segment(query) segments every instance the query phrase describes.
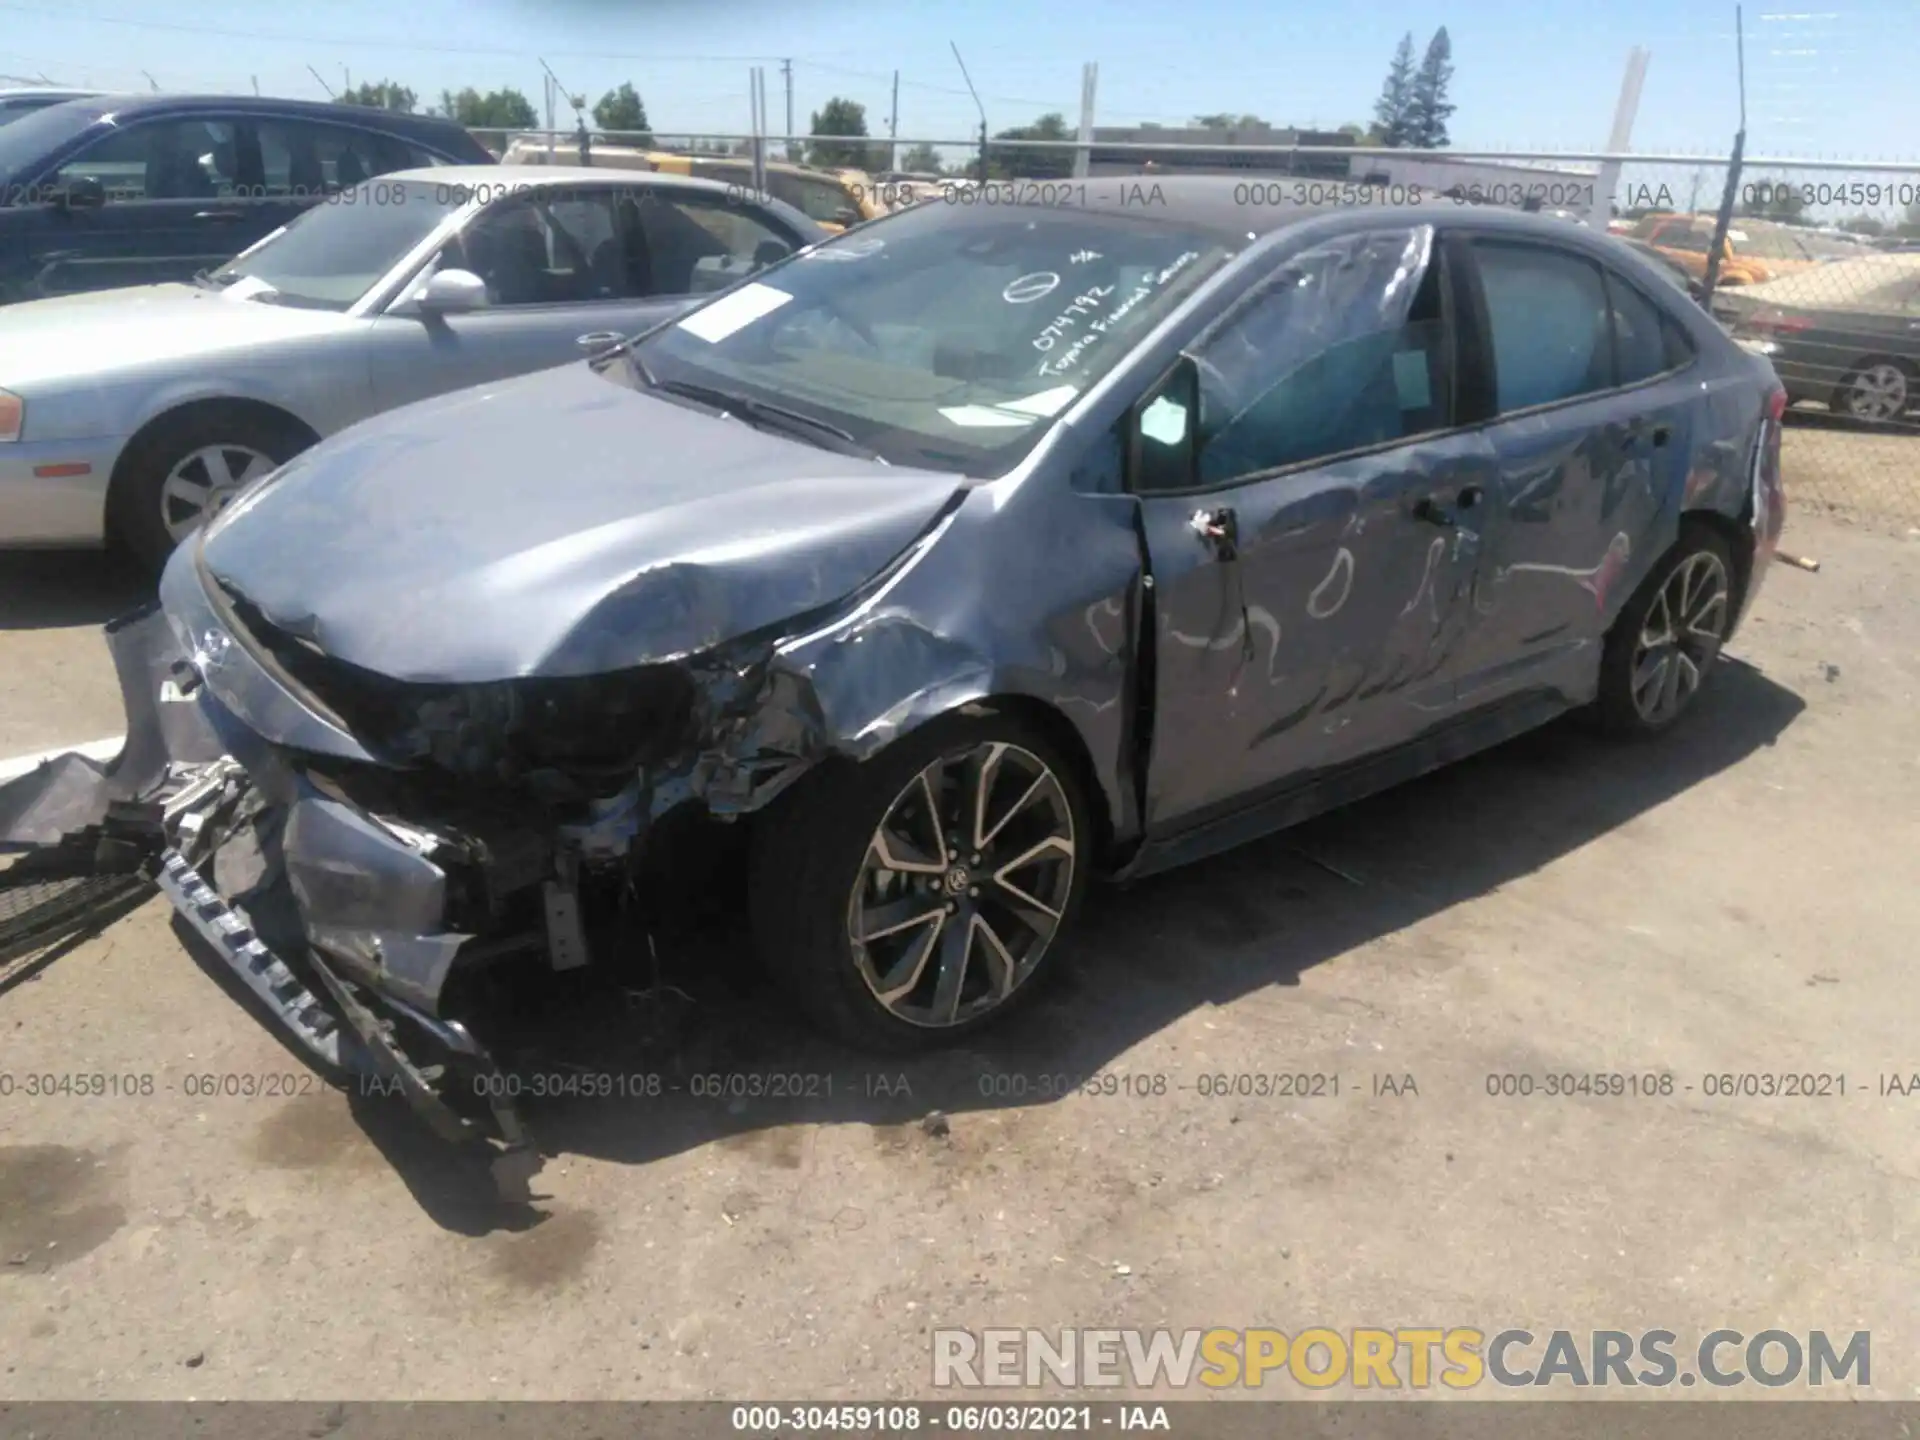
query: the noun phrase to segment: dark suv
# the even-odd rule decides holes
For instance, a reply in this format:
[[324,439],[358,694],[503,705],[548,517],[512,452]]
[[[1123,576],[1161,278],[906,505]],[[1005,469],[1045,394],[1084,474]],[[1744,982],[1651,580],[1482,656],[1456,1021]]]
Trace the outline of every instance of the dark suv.
[[120,286],[180,280],[233,257],[316,203],[390,171],[440,164],[493,164],[492,157],[464,128],[449,120],[336,104],[261,97],[95,96],[46,107],[0,128],[0,303]]

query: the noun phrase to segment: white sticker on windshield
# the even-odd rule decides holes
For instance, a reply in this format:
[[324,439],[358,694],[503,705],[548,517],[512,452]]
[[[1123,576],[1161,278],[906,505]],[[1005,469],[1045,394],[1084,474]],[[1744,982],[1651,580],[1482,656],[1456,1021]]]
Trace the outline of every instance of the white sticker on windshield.
[[1011,412],[1011,410],[979,405],[967,405],[941,408],[938,413],[953,424],[965,428],[1019,428],[1031,425],[1036,417]]
[[1064,384],[1015,401],[1003,402],[995,408],[1045,418],[1057,415],[1071,403],[1077,394],[1076,387]]
[[679,322],[678,328],[710,343],[724,339],[789,302],[793,297],[787,292],[757,282],[747,284],[706,306]]

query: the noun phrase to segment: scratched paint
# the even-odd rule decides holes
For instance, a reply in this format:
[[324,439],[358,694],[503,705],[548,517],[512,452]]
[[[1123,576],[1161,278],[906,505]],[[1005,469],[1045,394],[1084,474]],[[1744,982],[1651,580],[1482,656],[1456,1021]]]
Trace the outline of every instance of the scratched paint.
[[1352,552],[1342,546],[1337,552],[1328,574],[1308,597],[1308,614],[1315,619],[1327,619],[1338,613],[1345,605],[1351,593],[1355,564]]

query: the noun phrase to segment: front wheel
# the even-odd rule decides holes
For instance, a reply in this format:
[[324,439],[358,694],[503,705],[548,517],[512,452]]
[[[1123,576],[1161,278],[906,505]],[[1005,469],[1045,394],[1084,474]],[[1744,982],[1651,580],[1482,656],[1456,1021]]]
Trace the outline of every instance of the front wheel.
[[1043,734],[1014,718],[990,715],[943,717],[862,765],[822,766],[760,818],[749,881],[756,947],[770,972],[821,1027],[858,1048],[896,1052],[932,1048],[998,1020],[1035,992],[1078,906],[1090,860],[1086,808],[1075,773]]
[[1733,565],[1727,543],[1711,530],[1692,522],[1682,527],[1681,538],[1625,606],[1608,635],[1603,655],[1596,711],[1604,729],[1623,736],[1648,736],[1668,730],[1691,710],[1724,645],[1734,617]]

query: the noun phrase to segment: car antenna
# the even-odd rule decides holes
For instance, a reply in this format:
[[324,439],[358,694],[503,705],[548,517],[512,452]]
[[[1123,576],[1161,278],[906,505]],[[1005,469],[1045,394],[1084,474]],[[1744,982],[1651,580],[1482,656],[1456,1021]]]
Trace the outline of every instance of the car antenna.
[[322,89],[327,93],[329,100],[337,98],[320,73],[313,66],[307,65],[308,69]]

